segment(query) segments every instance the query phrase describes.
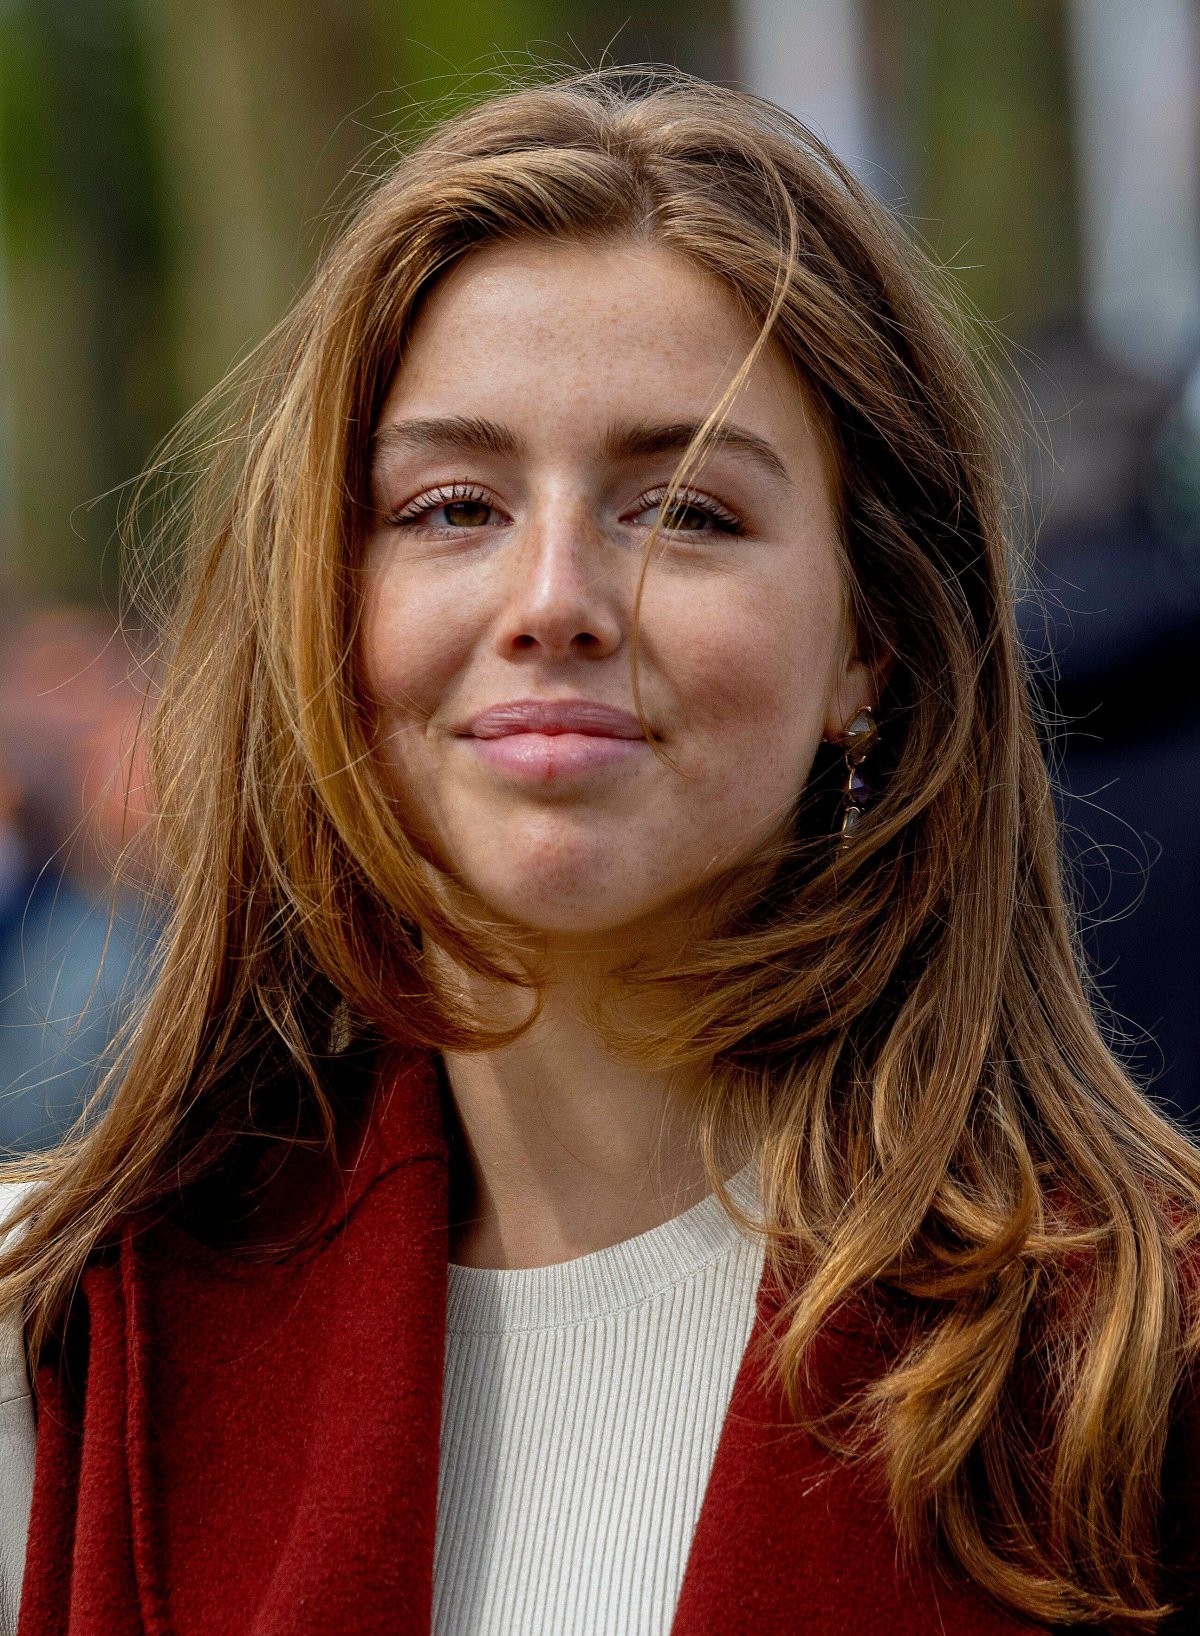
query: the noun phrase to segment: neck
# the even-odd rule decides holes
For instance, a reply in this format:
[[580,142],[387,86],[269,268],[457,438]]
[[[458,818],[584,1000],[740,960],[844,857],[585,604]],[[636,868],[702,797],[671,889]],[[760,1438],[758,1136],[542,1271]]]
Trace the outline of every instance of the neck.
[[[559,963],[544,990],[542,1014],[517,1042],[499,1051],[467,1055],[447,1052],[444,1060],[459,1128],[452,1132],[452,1194],[450,1260],[465,1265],[514,1268],[551,1264],[599,1250],[654,1227],[700,1201],[709,1190],[690,1111],[704,1073],[672,1074],[636,1065],[615,1056],[588,1020],[583,988],[597,976]],[[527,996],[484,989],[472,978],[471,997],[489,1016],[522,1014],[529,1004]]]

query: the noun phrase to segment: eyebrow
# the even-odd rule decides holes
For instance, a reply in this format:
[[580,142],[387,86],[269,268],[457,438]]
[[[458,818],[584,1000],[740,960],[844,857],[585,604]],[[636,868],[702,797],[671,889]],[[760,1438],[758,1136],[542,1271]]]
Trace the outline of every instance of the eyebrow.
[[[472,416],[446,416],[390,422],[378,429],[372,440],[373,464],[392,450],[416,451],[446,449],[513,457],[521,453],[520,439],[500,423]],[[642,458],[663,454],[683,455],[703,426],[699,420],[610,426],[604,440],[605,455],[614,460]],[[709,434],[709,447],[755,462],[780,479],[791,481],[782,458],[766,439],[736,424],[725,423]]]
[[[669,454],[684,454],[704,425],[699,421],[682,421],[661,424],[643,423],[621,428],[611,428],[605,440],[606,451],[613,459],[624,459]],[[767,440],[743,427],[726,422],[711,431],[706,441],[707,447],[752,460],[786,481],[790,481],[787,469],[781,457]]]
[[519,453],[518,439],[500,424],[479,417],[451,416],[390,422],[379,428],[372,438],[372,459],[376,459],[393,449],[416,451],[451,448],[471,452],[485,452],[513,457]]

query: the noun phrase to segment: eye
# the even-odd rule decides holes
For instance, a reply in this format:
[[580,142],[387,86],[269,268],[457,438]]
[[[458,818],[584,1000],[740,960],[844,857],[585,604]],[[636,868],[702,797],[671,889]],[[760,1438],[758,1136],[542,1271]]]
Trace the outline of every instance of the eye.
[[467,500],[446,503],[436,509],[441,512],[448,526],[471,528],[484,526],[492,513],[492,509],[486,502],[474,500]]
[[453,483],[429,491],[419,496],[384,520],[390,525],[401,528],[425,527],[435,531],[454,532],[478,531],[500,515],[484,492],[469,484]]
[[742,520],[712,497],[696,491],[678,491],[668,497],[666,488],[643,496],[631,519],[639,525],[650,528],[658,527],[665,533],[712,533],[737,534],[742,532]]

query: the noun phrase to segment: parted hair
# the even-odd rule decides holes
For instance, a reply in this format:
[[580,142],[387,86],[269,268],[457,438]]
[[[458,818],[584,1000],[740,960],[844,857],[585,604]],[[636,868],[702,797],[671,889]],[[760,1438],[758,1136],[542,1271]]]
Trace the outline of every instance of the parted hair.
[[[671,1007],[672,1026],[641,1037],[611,1021],[613,1045],[657,1066],[705,1068],[695,1110],[712,1187],[736,1216],[715,1159],[730,1131],[751,1139],[762,1163],[768,1267],[787,1295],[770,1365],[797,1415],[847,1455],[881,1461],[901,1538],[911,1551],[941,1551],[1004,1604],[1049,1623],[1146,1622],[1157,1616],[1157,1499],[1171,1402],[1191,1370],[1198,1333],[1189,1251],[1200,1215],[1200,1157],[1121,1067],[1098,1027],[1066,896],[1052,793],[1013,613],[1014,524],[993,409],[939,273],[906,232],[809,130],[770,103],[670,71],[606,70],[510,86],[442,123],[389,162],[335,237],[307,289],[234,380],[217,432],[207,407],[174,446],[203,457],[186,497],[186,551],[150,734],[170,906],[155,973],[96,1108],[66,1145],[9,1173],[40,1181],[23,1233],[2,1252],[0,1298],[23,1305],[34,1359],[61,1322],[84,1263],[113,1221],[213,1175],[247,1144],[338,1128],[339,1106],[327,1069],[331,1020],[346,1006],[361,1037],[467,1051],[499,1041],[443,990],[431,947],[485,977],[535,986],[513,937],[438,888],[396,811],[371,743],[356,654],[370,435],[423,296],[460,259],[497,240],[648,241],[676,252],[731,291],[758,328],[756,346],[674,477],[683,484],[764,346],[790,357],[830,447],[849,600],[860,638],[884,672],[880,797],[844,849],[814,819],[817,778],[762,854],[721,879],[709,914],[668,967],[627,970]],[[839,1395],[808,1367],[823,1328],[840,1313],[865,1306],[884,1313],[894,1341],[885,1365]]]

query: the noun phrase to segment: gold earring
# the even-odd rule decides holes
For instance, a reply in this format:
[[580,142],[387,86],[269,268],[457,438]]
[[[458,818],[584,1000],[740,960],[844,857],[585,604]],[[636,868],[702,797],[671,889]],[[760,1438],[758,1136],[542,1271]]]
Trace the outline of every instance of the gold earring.
[[834,742],[843,752],[845,764],[845,781],[843,792],[839,834],[843,848],[848,844],[872,796],[871,788],[862,770],[862,764],[878,740],[878,729],[871,706],[865,705],[859,708]]

